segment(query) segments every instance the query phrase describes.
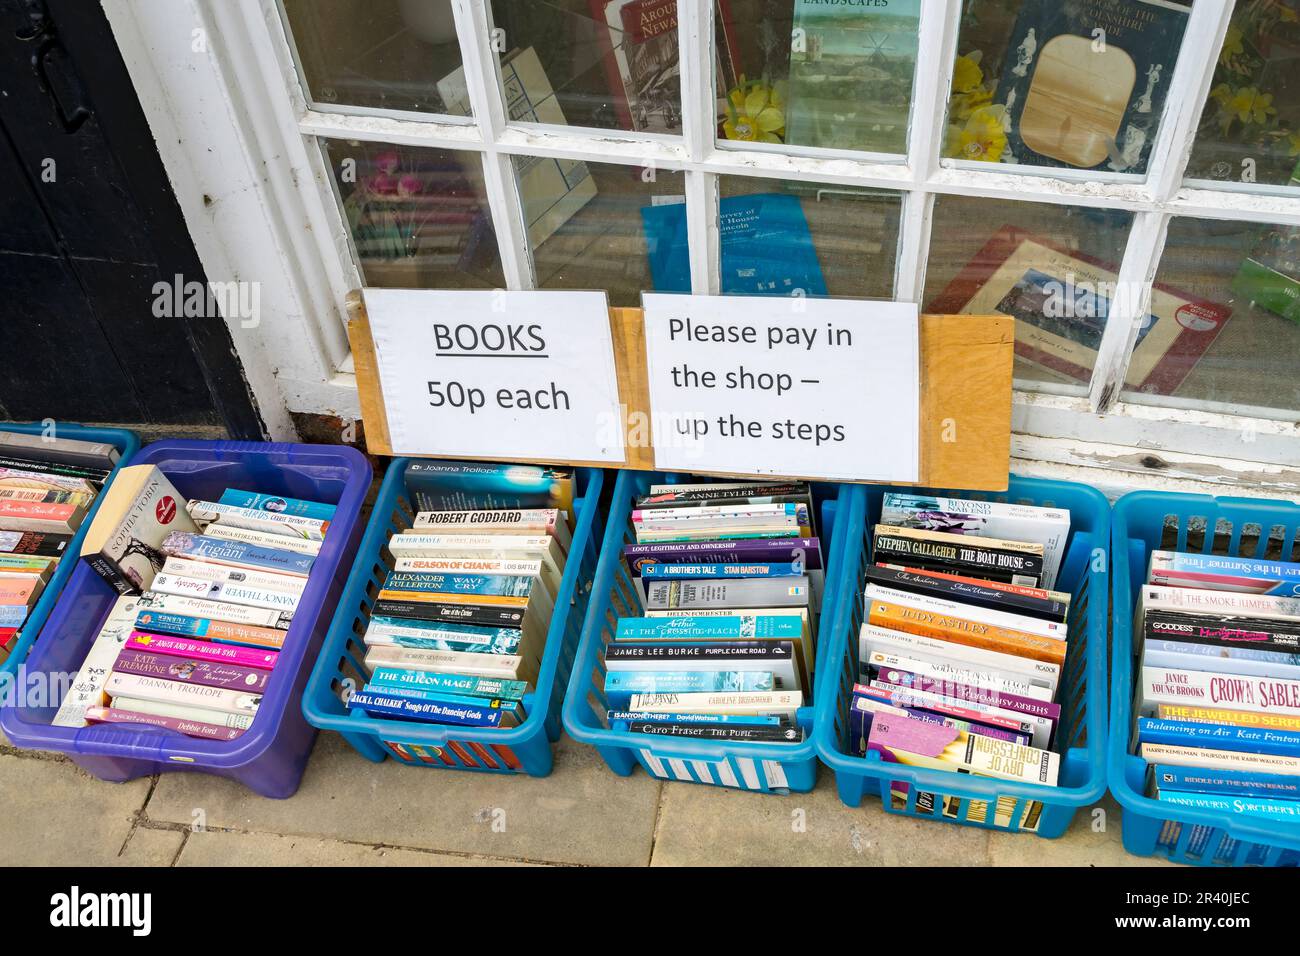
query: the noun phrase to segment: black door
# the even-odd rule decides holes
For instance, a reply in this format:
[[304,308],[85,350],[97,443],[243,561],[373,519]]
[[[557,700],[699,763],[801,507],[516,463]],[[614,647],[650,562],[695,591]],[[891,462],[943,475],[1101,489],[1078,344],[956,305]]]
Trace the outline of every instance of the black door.
[[0,419],[54,419],[137,424],[162,432],[169,425],[223,425],[234,438],[261,438],[264,432],[221,317],[167,317],[167,307],[155,308],[158,283],[207,282],[110,28],[97,0],[0,0]]

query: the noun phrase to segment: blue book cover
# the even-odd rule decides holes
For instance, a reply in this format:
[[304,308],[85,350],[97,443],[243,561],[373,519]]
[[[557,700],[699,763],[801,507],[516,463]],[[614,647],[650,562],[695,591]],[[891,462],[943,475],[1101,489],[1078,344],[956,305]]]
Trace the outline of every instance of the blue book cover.
[[492,697],[456,694],[410,687],[397,688],[369,683],[362,687],[362,693],[416,702],[430,701],[446,706],[464,706],[474,708],[484,708],[501,711],[505,716],[502,721],[509,726],[523,721],[523,709],[521,701]]
[[328,504],[289,497],[251,492],[227,488],[217,502],[221,504],[275,513],[322,520],[332,520],[337,506]]
[[477,705],[444,704],[439,702],[407,699],[396,695],[371,693],[360,691],[352,694],[348,700],[348,708],[361,710],[372,717],[401,719],[415,721],[473,726],[500,727],[504,714],[501,710]]
[[398,571],[389,571],[381,587],[385,590],[401,590],[425,593],[471,594],[475,595],[527,597],[531,594],[536,578],[522,575],[490,574],[462,574]]
[[617,721],[630,722],[652,722],[686,724],[694,723],[715,724],[729,723],[733,724],[773,726],[781,724],[781,718],[769,715],[735,715],[696,713],[688,714],[617,710],[608,710],[606,716],[611,724]]
[[1293,757],[1300,757],[1300,733],[1262,728],[1141,717],[1138,721],[1138,742],[1174,746],[1229,750],[1241,752]]
[[686,693],[760,691],[772,691],[776,689],[774,676],[771,672],[707,671],[685,671],[669,672],[653,671],[611,672],[606,673],[604,688],[609,707],[625,710],[630,704],[632,695],[640,693]]
[[11,628],[21,627],[28,615],[30,608],[26,605],[15,605],[0,605],[0,627]]
[[[1063,166],[1131,174],[1144,172],[1153,145],[1188,20],[1187,10],[1159,0],[1023,0],[1014,25],[1002,48],[1006,51],[993,101],[1006,109],[1006,147],[1003,155],[982,158],[1030,165]],[[1099,29],[1106,42],[1098,47]]]
[[1178,806],[1219,811],[1279,821],[1300,822],[1300,802],[1296,800],[1170,791],[1160,790],[1156,797],[1162,802]]
[[515,654],[522,638],[522,631],[511,628],[494,628],[454,623],[432,622],[374,616],[368,625],[365,641],[366,645],[379,644],[411,648],[498,654]]
[[621,618],[617,623],[615,641],[661,640],[693,642],[718,639],[740,641],[775,638],[781,640],[800,640],[803,632],[803,619],[795,615],[722,615],[716,616],[640,618]]
[[1300,563],[1267,560],[1246,557],[1180,552],[1152,552],[1149,583],[1189,587],[1204,587],[1255,594],[1269,594],[1290,597],[1300,596]]
[[771,564],[716,564],[712,563],[690,564],[674,564],[654,563],[645,565],[642,569],[642,577],[646,580],[692,578],[710,579],[803,576],[807,569],[792,562]]
[[[826,296],[828,292],[799,197],[774,192],[724,198],[720,202],[721,293],[725,294]],[[654,292],[691,292],[685,205],[681,203],[642,207],[641,211]]]
[[432,672],[405,668],[382,666],[376,668],[371,676],[370,685],[398,690],[412,688],[475,697],[490,697],[514,700],[522,699],[528,689],[527,682],[515,680]]
[[1208,769],[1157,764],[1152,767],[1153,778],[1160,790],[1220,794],[1235,794],[1251,797],[1274,797],[1286,799],[1300,799],[1300,775],[1276,774],[1242,770]]

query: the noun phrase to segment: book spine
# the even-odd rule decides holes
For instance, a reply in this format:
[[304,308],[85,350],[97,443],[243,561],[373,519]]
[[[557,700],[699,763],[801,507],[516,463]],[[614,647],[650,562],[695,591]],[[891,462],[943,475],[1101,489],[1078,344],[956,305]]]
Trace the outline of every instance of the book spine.
[[289,611],[267,608],[257,608],[243,605],[178,595],[164,595],[152,590],[140,596],[137,607],[142,615],[146,612],[170,613],[252,626],[274,628],[287,631],[294,615]]
[[524,609],[515,607],[474,604],[441,603],[422,601],[406,601],[381,598],[376,600],[371,610],[373,617],[393,618],[434,622],[470,624],[487,627],[521,627],[525,617]]
[[1160,790],[1157,796],[1160,801],[1177,806],[1228,812],[1233,814],[1279,821],[1300,822],[1300,802],[1294,800],[1182,792]]
[[0,521],[6,530],[65,533],[75,530],[76,520],[83,511],[80,506],[72,504],[51,504],[0,498]]
[[383,665],[448,673],[515,679],[523,679],[525,675],[520,672],[525,660],[519,655],[501,655],[466,652],[381,646],[368,647],[365,659],[366,664],[372,671],[377,667]]
[[[102,468],[73,465],[39,460],[0,453],[0,471],[33,473],[39,475],[49,475],[77,480],[86,480],[98,485],[103,483],[112,472],[112,466]],[[94,492],[93,488],[84,489]]]
[[197,684],[212,687],[242,690],[250,693],[263,691],[271,673],[267,670],[142,651],[132,648],[123,648],[113,666],[114,672]]
[[385,577],[382,587],[383,591],[396,592],[401,591],[507,597],[529,597],[533,590],[535,578],[521,575],[471,575],[392,571]]
[[772,615],[723,615],[707,617],[619,618],[614,641],[661,640],[693,641],[722,639],[735,640],[770,639],[799,640],[802,636],[803,627],[800,619],[792,616]]
[[264,531],[285,536],[319,541],[323,540],[330,526],[330,521],[300,517],[226,505],[211,501],[191,500],[187,506],[190,517],[199,527],[205,529],[213,523],[222,523],[259,531]]
[[0,530],[0,552],[16,555],[59,558],[64,555],[72,536],[67,534],[56,534],[41,532],[24,532]]
[[420,622],[422,626],[411,626],[414,622],[400,622],[395,619],[372,619],[362,639],[367,646],[381,645],[432,650],[456,651],[489,654],[513,654],[517,652],[522,638],[521,631],[511,628],[481,628],[471,625],[430,623]]
[[1068,627],[1065,623],[1048,621],[1022,614],[986,608],[961,601],[897,589],[875,582],[868,582],[866,589],[866,599],[932,612],[951,618],[974,622],[1065,642],[1068,636]]
[[291,593],[247,586],[234,580],[223,582],[159,572],[154,579],[151,590],[161,593],[223,603],[232,603],[256,608],[278,610],[291,614],[296,608],[300,597]]
[[711,563],[689,564],[648,564],[642,568],[642,579],[648,581],[666,579],[691,578],[704,579],[727,578],[759,578],[796,577],[806,574],[806,568],[791,562],[774,564],[723,564]]
[[397,717],[457,725],[499,727],[503,716],[500,710],[464,705],[445,705],[432,701],[414,701],[394,696],[358,692],[349,697],[348,708],[358,708],[375,717]]
[[710,741],[744,741],[762,743],[796,743],[802,740],[802,731],[796,727],[767,726],[727,724],[710,724],[646,721],[630,721],[628,728],[629,732],[648,736],[665,736]]
[[53,435],[4,431],[0,433],[0,453],[20,457],[30,455],[39,460],[88,468],[112,468],[119,456],[117,449],[110,444],[79,439],[60,438]]
[[249,510],[326,521],[333,519],[336,511],[335,505],[283,496],[241,491],[234,489],[226,489],[217,503]]
[[166,559],[161,573],[186,578],[196,578],[220,584],[232,583],[248,587],[285,593],[300,597],[307,585],[306,577],[287,574],[251,570],[244,568],[171,556]]
[[218,644],[184,638],[165,637],[138,631],[132,631],[126,643],[126,648],[157,654],[228,664],[232,666],[271,670],[275,664],[279,654],[275,651]]
[[237,624],[183,615],[145,611],[139,613],[136,624],[139,630],[161,635],[192,638],[259,648],[279,650],[283,644],[287,632],[280,629]]
[[608,710],[605,715],[611,724],[618,722],[645,721],[667,723],[721,723],[769,726],[779,726],[786,722],[781,717],[740,714],[678,713],[668,712],[659,713],[639,711]]
[[1250,797],[1277,797],[1285,799],[1300,799],[1300,777],[1247,771],[1207,770],[1166,765],[1157,765],[1152,768],[1153,777],[1161,791],[1177,791],[1222,794],[1238,794]]
[[[977,579],[962,579],[958,576],[918,572],[887,566],[867,567],[865,574],[868,581],[901,591],[924,595],[983,608],[1028,616],[1051,622],[1063,623],[1068,613],[1068,604],[1055,599],[1020,593],[1026,589],[1009,587],[1005,590],[995,586],[996,582],[981,582]],[[1040,591],[1043,596],[1053,592]]]
[[1161,719],[1200,723],[1228,724],[1238,726],[1265,728],[1294,732],[1300,732],[1300,717],[1289,717],[1278,715],[1191,706],[1162,704],[1157,707],[1156,716]]
[[260,694],[217,688],[185,683],[174,680],[132,675],[115,672],[109,678],[106,684],[106,692],[113,698],[120,696],[178,704],[232,713],[254,715],[262,699]]
[[314,556],[264,547],[240,541],[230,541],[182,532],[171,532],[162,542],[161,551],[170,556],[225,566],[235,566],[303,578],[308,575],[314,561]]
[[496,531],[521,532],[553,535],[559,518],[557,509],[515,509],[511,510],[476,511],[451,511],[447,510],[425,511],[417,513],[413,525],[413,529],[422,530],[447,528],[468,528],[470,533],[490,533]]
[[441,674],[405,668],[381,666],[376,668],[371,676],[370,684],[398,688],[411,688],[480,697],[489,697],[521,700],[527,691],[527,683],[519,681],[451,674]]
[[635,672],[611,672],[606,674],[604,688],[611,707],[622,707],[614,701],[616,697],[625,696],[629,701],[631,693],[696,693],[734,691],[772,691],[776,689],[773,673],[761,671],[639,671]]
[[245,730],[251,727],[256,715],[244,713],[234,713],[186,704],[181,704],[152,699],[121,696],[114,698],[112,706],[117,709],[152,715],[199,721],[229,728]]
[[1141,604],[1148,611],[1160,611],[1181,614],[1199,614],[1214,617],[1229,617],[1253,620],[1274,620],[1300,617],[1300,599],[1272,595],[1194,588],[1147,585],[1141,589]]
[[1148,716],[1158,704],[1186,704],[1296,716],[1300,716],[1300,681],[1230,675],[1143,666],[1142,672],[1143,714]]
[[393,568],[393,572],[421,572],[437,574],[452,574],[496,576],[519,576],[536,577],[542,575],[543,563],[539,560],[475,559],[463,558],[415,558],[405,557],[396,559]]
[[1257,753],[1300,758],[1300,733],[1257,728],[1166,720],[1155,718],[1140,718],[1137,722],[1137,738],[1139,742],[1169,746],[1227,750],[1243,753]]
[[85,558],[87,563],[96,574],[107,583],[120,595],[126,595],[132,593],[135,589],[134,583],[127,579],[120,571],[117,565],[102,553]]
[[869,623],[874,626],[925,636],[948,642],[1058,665],[1064,664],[1066,649],[1064,642],[1002,627],[997,627],[949,615],[888,602],[872,600],[869,613]]
[[767,580],[670,581],[650,582],[646,589],[645,608],[666,610],[699,608],[772,607],[794,607],[807,606],[809,599],[808,578],[803,577]]
[[112,663],[130,636],[135,615],[136,597],[119,597],[86,654],[79,671],[65,695],[52,721],[52,726],[67,727],[80,727],[86,724],[85,712],[87,707],[104,703],[104,684],[110,672]]
[[1264,560],[1235,556],[1161,551],[1152,551],[1149,572],[1149,582],[1154,585],[1202,587],[1295,597],[1300,595],[1300,564],[1288,562]]
[[760,714],[789,715],[802,704],[802,694],[798,692],[723,692],[719,693],[663,694],[635,694],[626,709],[634,711],[677,711],[686,712],[697,711],[725,713],[747,712]]
[[203,536],[215,540],[236,541],[266,547],[277,550],[313,556],[318,555],[323,541],[298,538],[286,535],[238,527],[215,522],[207,526],[203,531]]
[[1038,695],[1046,701],[1054,695],[1055,682],[1046,678],[984,668],[935,656],[910,656],[907,651],[900,652],[871,650],[861,662],[862,676],[868,680],[879,674],[894,670],[902,670],[920,674],[935,680],[956,682],[991,688],[999,692],[1031,697]]
[[799,538],[795,539],[765,539],[695,542],[673,544],[655,543],[635,544],[624,546],[623,556],[633,575],[640,575],[643,567],[653,563],[766,563],[786,561],[803,564],[810,570],[823,570],[819,538]]
[[31,609],[27,604],[0,604],[0,628],[20,628],[27,618]]
[[[1210,645],[1157,640],[1147,640],[1143,648],[1143,662],[1146,666],[1173,669],[1208,671],[1246,676],[1274,677],[1300,679],[1300,655],[1273,655],[1245,648],[1216,648]],[[1279,656],[1292,659],[1286,661],[1270,660]]]
[[231,741],[245,734],[244,728],[234,728],[190,719],[149,714],[112,707],[95,706],[87,709],[86,714],[87,719],[92,722],[115,723],[138,723],[161,727],[197,738],[225,741]]
[[891,685],[935,694],[973,703],[981,703],[1053,721],[1060,720],[1061,707],[1057,703],[1002,692],[986,687],[933,678],[923,675],[896,669],[883,669],[879,678]]

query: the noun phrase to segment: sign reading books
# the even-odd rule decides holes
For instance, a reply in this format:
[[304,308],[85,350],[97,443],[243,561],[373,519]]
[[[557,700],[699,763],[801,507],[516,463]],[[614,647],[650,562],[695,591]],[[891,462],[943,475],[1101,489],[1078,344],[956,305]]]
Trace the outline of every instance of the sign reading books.
[[367,289],[365,298],[393,452],[435,456],[562,460],[623,463],[624,435],[606,297],[603,292],[573,291],[431,290]]
[[917,305],[832,299],[644,294],[646,350],[656,469],[792,475],[839,480],[917,482],[919,474],[919,319]]

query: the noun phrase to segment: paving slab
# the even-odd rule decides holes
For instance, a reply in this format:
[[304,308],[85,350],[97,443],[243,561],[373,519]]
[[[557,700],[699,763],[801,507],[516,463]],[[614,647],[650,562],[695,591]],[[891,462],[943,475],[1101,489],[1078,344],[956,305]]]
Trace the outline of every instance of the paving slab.
[[1133,856],[1123,849],[1121,832],[1122,810],[1108,793],[1095,807],[1080,809],[1066,834],[1054,841],[1014,834],[992,833],[990,841],[990,862],[997,866],[1176,866],[1163,858]]
[[119,855],[147,798],[151,781],[146,778],[122,784],[108,784],[93,778],[66,761],[4,755],[0,755],[0,793],[5,794],[5,812],[0,815],[0,865],[32,865],[103,866],[123,863]]
[[932,823],[883,812],[877,800],[868,797],[858,809],[844,806],[836,793],[832,773],[822,772],[818,786],[808,794],[769,795],[687,783],[664,783],[652,865],[759,866],[763,865],[824,866],[980,865],[987,863],[988,832],[980,829]]
[[335,734],[321,734],[298,793],[288,801],[262,798],[233,782],[196,773],[162,774],[146,811],[149,820],[191,825],[195,810],[202,809],[206,828],[320,837],[354,843],[419,848],[488,857],[577,864],[644,865],[649,861],[660,783],[642,773],[623,779],[610,773],[593,749],[564,738],[558,747],[553,775],[541,779],[409,767],[390,760],[377,765],[362,758]]
[[185,838],[184,832],[173,829],[153,829],[137,826],[130,836],[121,854],[116,861],[116,865],[135,866],[168,867],[172,866]]
[[296,866],[301,867],[346,866],[436,867],[453,866],[524,866],[528,864],[483,859],[401,848],[371,846],[313,837],[296,837],[271,834],[208,831],[189,834],[177,866]]

